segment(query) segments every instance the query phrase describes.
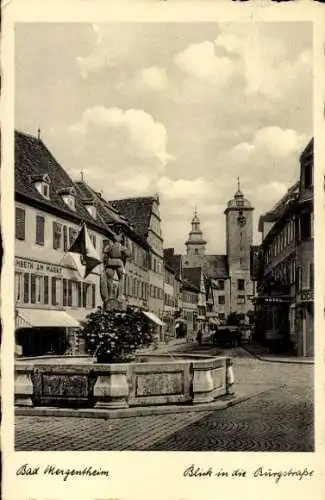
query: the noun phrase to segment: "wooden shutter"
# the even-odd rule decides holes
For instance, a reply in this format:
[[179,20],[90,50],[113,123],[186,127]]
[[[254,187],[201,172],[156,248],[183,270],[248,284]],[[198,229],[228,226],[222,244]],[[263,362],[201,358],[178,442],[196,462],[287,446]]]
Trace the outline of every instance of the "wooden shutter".
[[62,225],[54,221],[53,224],[53,249],[60,249],[61,243]]
[[96,289],[95,284],[92,284],[92,308],[95,308],[96,306]]
[[79,280],[77,283],[77,287],[78,303],[78,307],[82,307],[82,284]]
[[25,210],[18,207],[16,207],[16,239],[21,240],[25,240]]
[[24,303],[29,303],[29,277],[30,277],[29,273],[25,273],[24,276]]
[[44,245],[44,230],[45,220],[43,216],[36,215],[36,244],[40,245]]
[[44,304],[48,304],[49,302],[49,278],[48,276],[44,276]]
[[52,277],[51,287],[52,295],[52,305],[57,305],[56,294],[56,278],[54,277]]
[[36,303],[36,276],[33,274],[31,274],[31,303]]
[[63,248],[64,252],[67,252],[68,248],[68,232],[67,227],[65,224],[63,227]]
[[68,306],[71,307],[72,305],[72,281],[70,280],[68,280],[68,285],[67,283],[68,289]]
[[63,306],[67,306],[67,297],[68,293],[67,288],[67,279],[63,279]]

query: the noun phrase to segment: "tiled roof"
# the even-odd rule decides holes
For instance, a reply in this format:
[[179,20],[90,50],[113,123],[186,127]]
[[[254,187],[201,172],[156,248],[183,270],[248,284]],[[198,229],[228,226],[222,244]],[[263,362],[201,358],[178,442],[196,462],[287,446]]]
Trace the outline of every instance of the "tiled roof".
[[92,189],[88,184],[83,181],[78,181],[80,182],[75,183],[76,188],[84,200],[92,200],[97,212],[104,222],[106,224],[113,230],[118,226],[122,227],[126,233],[130,236],[132,240],[136,241],[143,246],[147,247],[148,245],[145,239],[134,231],[125,217],[118,212],[112,205],[112,204],[104,199],[101,193],[99,193]]
[[[70,209],[63,200],[60,191],[69,188],[74,188],[74,183],[62,166],[57,161],[45,145],[41,140],[32,136],[16,131],[15,134],[15,193],[24,197],[41,205],[44,210],[54,210],[59,211],[62,217],[78,219],[107,232],[110,232],[100,216],[96,220],[89,214],[77,192],[75,198],[75,210]],[[49,199],[44,198],[38,191],[34,184],[33,179],[47,174],[50,180],[49,189]]]
[[153,205],[156,199],[155,197],[136,197],[138,198],[133,198],[110,201],[111,205],[119,211],[132,225],[136,233],[140,235],[145,238],[148,236],[148,233]]
[[184,278],[183,277],[182,283],[184,288],[188,290],[193,291],[197,293],[201,292],[200,291],[200,288],[194,285],[188,280]]
[[194,286],[200,290],[201,283],[202,269],[201,267],[194,267],[192,268],[184,268],[183,271],[183,279],[187,280],[189,282]]
[[226,255],[206,255],[204,258],[204,271],[208,278],[215,279],[219,279],[227,278],[229,274],[228,271],[228,264]]
[[174,254],[174,249],[172,248],[167,248],[169,249],[164,249],[164,261],[168,263],[169,267],[172,268],[175,273],[176,277],[181,280],[182,272],[182,256],[178,254]]

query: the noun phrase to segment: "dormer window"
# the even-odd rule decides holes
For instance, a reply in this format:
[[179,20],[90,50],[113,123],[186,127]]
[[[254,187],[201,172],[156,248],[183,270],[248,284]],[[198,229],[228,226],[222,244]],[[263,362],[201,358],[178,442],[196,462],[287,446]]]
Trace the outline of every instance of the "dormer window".
[[96,213],[97,215],[96,207],[92,198],[88,198],[82,200],[85,207],[90,215],[96,220]]
[[36,176],[32,176],[32,181],[34,185],[37,190],[44,198],[49,199],[50,199],[50,182],[51,182],[49,177],[46,173],[45,175]]
[[75,190],[73,187],[69,187],[61,190],[59,193],[61,195],[64,202],[69,208],[70,210],[75,211]]

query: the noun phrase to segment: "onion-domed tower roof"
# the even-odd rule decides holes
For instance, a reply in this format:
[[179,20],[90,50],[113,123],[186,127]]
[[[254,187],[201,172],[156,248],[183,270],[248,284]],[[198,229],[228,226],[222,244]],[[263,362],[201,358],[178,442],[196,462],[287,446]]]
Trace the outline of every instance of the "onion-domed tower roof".
[[233,199],[229,200],[227,204],[227,209],[244,209],[253,210],[253,208],[250,202],[244,196],[244,195],[240,189],[240,182],[239,178],[237,178],[238,188],[235,194],[234,195]]

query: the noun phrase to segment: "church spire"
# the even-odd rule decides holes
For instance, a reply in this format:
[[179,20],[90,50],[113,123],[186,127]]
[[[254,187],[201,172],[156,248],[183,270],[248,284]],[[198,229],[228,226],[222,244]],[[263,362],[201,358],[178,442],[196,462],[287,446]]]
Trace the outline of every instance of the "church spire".
[[204,255],[205,248],[206,242],[203,237],[203,233],[200,226],[200,220],[198,215],[197,206],[195,206],[194,211],[194,215],[191,222],[192,227],[189,233],[188,239],[186,243],[187,250],[187,254]]

